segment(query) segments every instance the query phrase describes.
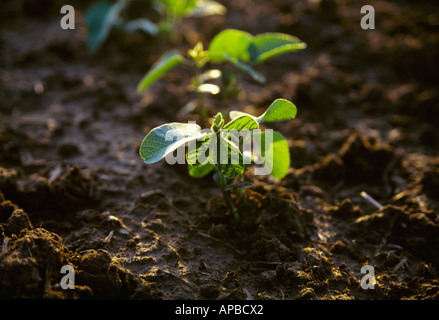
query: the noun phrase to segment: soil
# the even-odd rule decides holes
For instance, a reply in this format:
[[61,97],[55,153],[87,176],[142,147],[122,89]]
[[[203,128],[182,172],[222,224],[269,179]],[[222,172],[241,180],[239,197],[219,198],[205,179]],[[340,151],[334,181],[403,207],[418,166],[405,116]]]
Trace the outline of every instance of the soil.
[[[62,1],[1,1],[0,113],[0,298],[244,299],[437,299],[439,295],[439,131],[439,95],[436,72],[439,59],[439,10],[435,1],[372,1],[321,0],[223,1],[229,12],[225,16],[184,19],[172,41],[139,33],[112,32],[107,42],[93,55],[86,50],[83,14],[88,4],[78,1],[68,2],[76,8],[76,30],[61,30],[60,25]],[[185,114],[181,108],[195,97],[186,90],[191,80],[186,69],[177,67],[141,97],[135,90],[140,79],[162,52],[175,47],[183,52],[200,40],[207,45],[215,34],[228,27],[253,33],[282,32],[297,36],[308,44],[308,49],[274,58],[256,67],[268,80],[264,86],[243,75],[239,82],[243,90],[227,107],[259,114],[276,98],[289,99],[299,107],[296,119],[272,125],[288,138],[291,149],[291,169],[282,181],[246,172],[246,178],[255,184],[240,197],[233,195],[242,219],[234,220],[211,176],[199,180],[188,176],[186,165],[144,164],[137,151],[144,136],[151,128],[166,122],[198,120],[196,114]],[[376,29],[361,30],[361,6],[367,4],[374,6]],[[60,286],[62,265],[71,264],[75,272],[75,290],[65,290]],[[361,288],[362,266],[374,266],[375,289]],[[207,99],[210,115],[222,110],[225,105],[219,97]],[[364,198],[364,192],[378,202],[378,208]],[[138,8],[126,14],[151,14]]]

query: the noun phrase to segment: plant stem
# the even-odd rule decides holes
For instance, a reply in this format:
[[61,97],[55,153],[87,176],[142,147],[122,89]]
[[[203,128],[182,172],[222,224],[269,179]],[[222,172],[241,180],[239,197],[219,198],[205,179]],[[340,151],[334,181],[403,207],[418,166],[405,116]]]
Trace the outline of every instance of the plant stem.
[[[205,102],[204,95],[202,92],[198,91],[198,88],[197,88],[198,100],[200,111],[201,120],[204,121],[206,120],[208,116]],[[198,67],[196,62],[194,62],[195,74],[195,80],[197,87],[199,86],[203,83],[202,82],[200,79],[201,69]]]
[[[243,197],[243,196],[245,192],[245,190],[243,189],[239,189],[239,196],[242,197]],[[238,179],[241,183],[242,182],[244,181],[244,175],[240,175]]]
[[233,215],[235,219],[239,220],[239,215],[235,206],[230,196],[230,192],[229,190],[225,190],[226,184],[224,175],[218,170],[218,172],[220,179],[220,186],[226,203]]

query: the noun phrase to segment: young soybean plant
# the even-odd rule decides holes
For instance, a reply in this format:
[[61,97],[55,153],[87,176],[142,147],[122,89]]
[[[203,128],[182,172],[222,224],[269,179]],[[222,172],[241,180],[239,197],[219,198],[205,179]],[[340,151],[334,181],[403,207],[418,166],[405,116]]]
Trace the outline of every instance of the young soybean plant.
[[201,42],[197,43],[193,49],[188,50],[187,57],[183,57],[178,51],[174,50],[164,53],[159,59],[151,68],[138,84],[137,90],[139,94],[144,91],[166,73],[182,63],[192,66],[194,72],[192,89],[199,93],[198,102],[202,119],[206,118],[206,112],[203,97],[203,93],[217,94],[221,91],[220,87],[207,81],[214,79],[221,78],[222,87],[226,89],[225,94],[238,92],[239,90],[234,86],[236,77],[228,72],[212,69],[203,72],[203,67],[209,62],[215,64],[229,63],[234,66],[239,70],[248,73],[252,78],[260,83],[264,83],[266,80],[264,76],[253,68],[254,66],[278,55],[306,48],[306,44],[296,37],[281,33],[264,33],[254,36],[249,33],[243,31],[232,29],[227,29],[215,35],[210,44],[208,50],[204,50],[203,46]]
[[188,163],[188,172],[192,177],[201,178],[212,172],[214,180],[221,189],[226,203],[230,211],[237,220],[239,215],[229,192],[234,189],[241,189],[251,187],[250,183],[243,181],[245,168],[256,164],[254,174],[259,175],[271,174],[275,179],[281,179],[286,175],[290,165],[290,154],[286,139],[278,132],[268,129],[260,131],[260,123],[288,120],[295,118],[297,111],[296,106],[288,100],[282,99],[276,99],[263,114],[257,117],[240,111],[230,111],[231,122],[225,123],[223,116],[220,112],[213,118],[211,127],[203,130],[196,123],[172,123],[164,124],[151,130],[142,141],[139,152],[145,163],[149,164],[157,162],[164,158],[170,164],[180,163],[178,164]]

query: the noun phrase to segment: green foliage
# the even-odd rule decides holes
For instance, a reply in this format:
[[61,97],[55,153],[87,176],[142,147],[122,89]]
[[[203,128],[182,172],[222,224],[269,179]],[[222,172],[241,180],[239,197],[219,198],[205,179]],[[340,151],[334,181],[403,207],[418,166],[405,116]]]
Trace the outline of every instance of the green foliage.
[[[297,114],[297,110],[296,106],[287,100],[283,99],[276,99],[262,115],[258,117],[255,117],[255,119],[259,124],[263,122],[268,122],[289,120],[295,118],[296,114]],[[252,116],[246,113],[238,111],[231,111],[230,114],[231,120],[245,115]]]
[[227,55],[231,57],[232,59],[237,60],[244,62],[248,61],[250,57],[248,50],[247,50],[251,43],[252,35],[246,32],[238,30],[232,29],[227,29],[217,34],[212,40],[210,44],[208,52],[209,52],[210,60],[215,63],[225,62],[226,60],[225,56]]
[[166,53],[154,64],[149,72],[143,78],[138,85],[137,90],[139,93],[143,91],[160,78],[167,72],[183,62],[184,58],[176,51],[171,51]]
[[[273,57],[305,48],[306,44],[295,37],[290,35],[279,33],[265,33],[254,36],[249,33],[243,31],[232,29],[227,29],[217,34],[212,40],[209,46],[208,50],[204,50],[201,43],[197,43],[194,48],[188,51],[187,56],[183,61],[188,64],[193,63],[198,71],[209,62],[215,64],[229,63],[241,70],[249,74],[252,78],[261,83],[266,81],[265,77],[260,73],[254,69],[255,65]],[[235,82],[235,78],[231,78],[230,74],[220,78],[228,82],[223,84],[223,87],[227,88],[227,83]],[[169,63],[170,65],[166,70],[167,72],[178,64],[172,65],[170,61],[159,61],[158,64]],[[199,86],[207,84],[199,80],[195,80],[198,85],[194,87],[198,92]],[[144,79],[148,78],[148,74],[155,71],[154,67],[145,75]],[[212,93],[216,94],[221,89],[215,85],[215,89]],[[228,87],[229,92],[236,92],[236,89]],[[148,86],[142,86],[140,92],[146,90]],[[149,82],[149,86],[160,77],[155,77],[153,81]]]
[[[268,167],[272,168],[271,174],[274,178],[278,179],[282,179],[287,173],[290,166],[290,155],[287,141],[278,131],[273,131],[273,139],[265,139],[265,132],[255,133],[255,135],[259,135],[259,137],[255,136],[254,140],[259,146],[261,151],[261,155],[267,162]],[[265,145],[267,140],[271,145]]]
[[218,2],[211,0],[160,0],[156,3],[163,6],[161,9],[163,15],[168,15],[171,20],[175,20],[180,19],[186,17],[203,17],[216,14],[223,15],[226,13],[226,8]]
[[306,44],[296,37],[287,34],[279,33],[264,33],[254,36],[246,32],[233,29],[226,29],[215,36],[209,47],[209,54],[212,62],[223,62],[230,59],[253,65],[264,61],[272,57],[289,52],[291,52],[306,48]]
[[[171,153],[179,147],[192,140],[198,139],[202,137],[199,126],[195,124],[175,123],[168,123],[152,129],[144,139],[141,145],[139,152],[145,163],[155,163]],[[174,137],[178,138],[174,141]]]
[[281,33],[263,33],[252,38],[250,46],[249,45],[248,50],[250,57],[250,64],[257,64],[275,56],[286,53],[306,48],[306,44],[296,37],[289,35]]
[[[194,167],[201,165],[212,164],[228,178],[234,178],[237,176],[236,172],[242,173],[240,168],[244,159],[241,152],[242,146],[237,144],[231,139],[233,134],[242,130],[247,130],[252,131],[260,128],[259,124],[263,122],[274,121],[280,121],[292,119],[296,116],[297,110],[294,104],[284,99],[276,99],[261,116],[257,117],[242,112],[232,111],[230,114],[232,120],[225,125],[221,112],[214,117],[210,131],[202,130],[198,125],[191,123],[171,123],[162,125],[151,130],[141,143],[140,150],[140,156],[144,159],[145,163],[153,163],[162,159],[167,155],[186,143],[192,141],[197,140],[196,148],[193,148],[187,153],[186,158],[189,164]],[[282,159],[289,159],[289,153],[287,144],[285,139],[281,134],[274,131],[272,144],[267,146],[265,144],[264,132],[256,133],[261,135],[262,141],[261,147],[262,152],[261,156],[266,157],[265,150],[273,149],[274,154],[277,156],[272,159],[280,158],[272,161],[274,165],[279,164],[279,170],[275,170],[274,177],[280,179],[286,174],[286,170],[289,166],[289,162],[282,161]],[[233,155],[239,155],[238,162],[233,174],[228,174],[229,167],[221,167],[219,156],[222,150],[230,150],[224,153],[229,157],[227,162],[231,163]],[[204,162],[197,161],[201,154],[208,154]],[[199,175],[204,170],[196,171],[196,175]]]
[[257,81],[262,83],[265,82],[265,78],[253,68],[253,66],[270,58],[286,53],[295,51],[306,48],[306,44],[296,37],[287,34],[279,33],[264,33],[254,36],[249,33],[243,31],[232,29],[226,29],[215,36],[212,40],[208,50],[211,61],[216,63],[227,62],[231,62],[240,69],[248,73]]
[[195,178],[201,178],[205,176],[215,169],[215,167],[213,164],[207,163],[208,164],[197,166],[188,166],[188,171],[191,176]]
[[[148,164],[157,162],[171,154],[179,148],[184,148],[187,142],[188,150],[184,149],[185,159],[188,164],[188,173],[195,178],[201,178],[215,170],[214,180],[219,185],[232,212],[237,215],[228,193],[233,188],[248,188],[250,183],[241,181],[234,181],[242,176],[247,167],[258,164],[271,169],[270,174],[277,179],[281,179],[286,175],[290,165],[290,155],[287,141],[278,131],[259,131],[261,122],[289,120],[296,116],[297,110],[294,104],[284,99],[276,99],[262,115],[257,117],[246,113],[234,111],[230,114],[231,120],[226,124],[220,112],[213,118],[211,128],[202,130],[197,124],[171,123],[162,125],[151,130],[142,141],[139,151],[141,157]],[[249,151],[243,146],[252,140],[256,147],[253,151],[258,149],[260,154],[245,154]],[[268,133],[271,139],[267,139]]]
[[100,1],[95,3],[89,8],[85,14],[85,18],[87,23],[88,34],[87,45],[90,51],[95,51],[107,38],[112,28],[120,22],[120,13],[125,7],[127,3],[127,0],[120,0],[113,4],[105,1]]
[[85,17],[88,34],[87,44],[89,51],[94,52],[105,42],[113,27],[120,27],[124,29],[128,32],[132,32],[139,30],[155,36],[161,32],[172,34],[174,31],[178,22],[186,17],[203,17],[211,15],[224,15],[226,12],[226,8],[218,2],[211,0],[158,0],[152,1],[154,7],[158,9],[162,20],[157,23],[155,23],[145,18],[141,18],[125,21],[122,16],[122,11],[129,5],[132,0],[118,0],[115,2],[99,1],[90,6],[85,13]]

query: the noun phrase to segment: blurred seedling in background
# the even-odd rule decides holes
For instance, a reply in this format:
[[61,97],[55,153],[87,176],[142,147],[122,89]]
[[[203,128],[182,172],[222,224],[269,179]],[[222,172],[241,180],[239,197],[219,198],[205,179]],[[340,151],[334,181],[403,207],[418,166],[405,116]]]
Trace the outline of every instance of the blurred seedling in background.
[[243,194],[242,189],[251,187],[251,183],[244,180],[244,172],[246,168],[255,165],[254,175],[265,175],[270,174],[277,179],[281,179],[287,174],[290,164],[290,155],[287,140],[278,132],[271,129],[261,130],[260,123],[289,120],[295,118],[297,111],[296,106],[288,100],[282,99],[276,99],[263,114],[257,117],[240,111],[231,111],[229,115],[231,120],[227,124],[220,112],[212,119],[210,128],[201,130],[201,127],[193,122],[185,123],[174,122],[162,125],[151,130],[142,141],[139,152],[145,163],[149,164],[157,162],[166,157],[167,164],[188,164],[188,172],[192,177],[201,178],[213,172],[214,181],[220,187],[227,206],[235,219],[240,218],[230,193],[233,189],[240,189],[239,195]]
[[[281,33],[263,33],[255,36],[243,31],[232,29],[226,29],[216,35],[211,42],[208,49],[204,50],[203,44],[199,42],[191,49],[187,53],[185,57],[175,50],[164,53],[151,68],[138,84],[137,92],[142,93],[165,74],[180,64],[189,65],[193,71],[192,83],[190,90],[198,93],[198,103],[190,102],[193,110],[198,107],[201,119],[205,120],[208,116],[204,99],[204,94],[210,94],[214,95],[221,93],[224,99],[224,105],[227,110],[231,98],[235,97],[240,91],[237,85],[237,73],[246,72],[255,80],[260,83],[265,83],[266,79],[261,73],[254,69],[256,65],[278,55],[306,48],[306,44],[296,37]],[[205,70],[206,64],[219,64],[221,67]],[[213,79],[219,79],[219,85],[212,83]],[[232,70],[223,66],[224,63],[234,68]]]
[[[95,51],[105,42],[113,28],[122,29],[129,33],[140,30],[154,36],[161,34],[172,37],[179,22],[186,17],[201,17],[213,15],[224,15],[227,9],[219,3],[212,0],[140,0],[136,1],[132,0],[119,0],[113,3],[106,1],[100,1],[95,3],[87,9],[85,16],[88,35],[87,44],[88,48],[91,52]],[[122,13],[132,2],[142,2],[149,3],[159,16],[161,20],[156,23],[144,17],[134,19],[125,21]]]

